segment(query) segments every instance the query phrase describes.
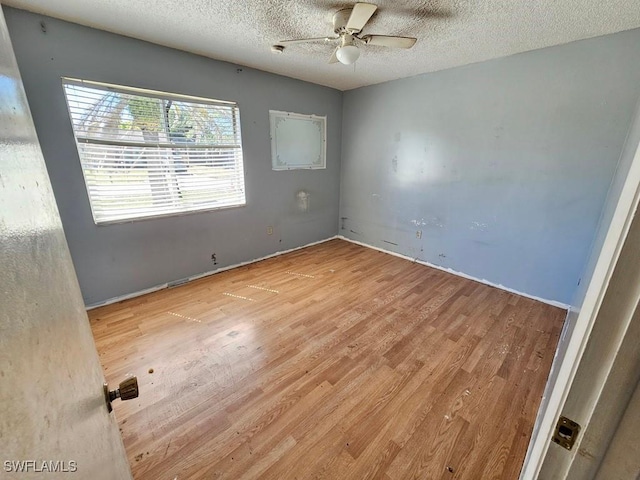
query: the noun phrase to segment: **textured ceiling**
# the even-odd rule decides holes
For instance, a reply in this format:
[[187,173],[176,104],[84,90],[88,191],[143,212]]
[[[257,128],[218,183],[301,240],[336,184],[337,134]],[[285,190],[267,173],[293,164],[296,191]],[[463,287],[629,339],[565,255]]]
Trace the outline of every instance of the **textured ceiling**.
[[354,3],[335,0],[134,0],[3,0],[4,4],[179,49],[344,90],[390,80],[467,64],[576,40],[640,27],[640,7],[637,0],[367,0],[380,7],[362,33],[413,36],[419,40],[410,51],[367,46],[355,65],[326,64],[333,47],[329,44],[306,44],[289,46],[282,55],[271,54],[270,46],[279,40],[304,37],[320,37],[332,34],[331,19],[333,12]]

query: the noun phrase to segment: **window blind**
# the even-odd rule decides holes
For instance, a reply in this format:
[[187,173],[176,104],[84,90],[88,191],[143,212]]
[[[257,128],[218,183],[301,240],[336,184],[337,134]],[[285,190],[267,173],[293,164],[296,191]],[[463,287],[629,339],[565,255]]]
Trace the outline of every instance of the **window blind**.
[[95,224],[101,224],[196,211],[238,206],[246,204],[242,150],[238,105],[233,103],[63,78],[63,85]]

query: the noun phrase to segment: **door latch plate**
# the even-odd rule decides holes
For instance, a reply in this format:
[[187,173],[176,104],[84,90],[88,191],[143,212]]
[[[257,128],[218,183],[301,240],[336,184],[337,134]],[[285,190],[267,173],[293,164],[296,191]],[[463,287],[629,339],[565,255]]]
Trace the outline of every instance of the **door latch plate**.
[[556,425],[552,439],[555,443],[568,450],[572,449],[581,427],[579,424],[561,415]]

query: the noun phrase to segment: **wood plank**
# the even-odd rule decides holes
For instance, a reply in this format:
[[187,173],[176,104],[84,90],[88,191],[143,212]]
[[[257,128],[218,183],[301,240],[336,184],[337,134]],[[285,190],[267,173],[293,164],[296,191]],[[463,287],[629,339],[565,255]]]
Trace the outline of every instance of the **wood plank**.
[[429,478],[439,479],[518,478],[565,314],[562,310],[386,254],[338,240],[332,241],[88,312],[107,381],[116,385],[127,373],[137,374],[142,395],[135,400],[114,405],[135,479],[290,478],[380,479]]

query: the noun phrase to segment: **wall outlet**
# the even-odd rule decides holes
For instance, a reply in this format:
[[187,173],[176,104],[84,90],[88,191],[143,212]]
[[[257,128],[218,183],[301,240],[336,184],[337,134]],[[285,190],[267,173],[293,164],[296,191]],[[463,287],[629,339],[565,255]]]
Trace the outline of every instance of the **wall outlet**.
[[416,231],[416,237],[417,239],[421,239],[422,237],[422,232],[423,231],[420,230]]
[[268,226],[266,230],[268,235],[272,235],[273,233],[273,228],[272,226]]

